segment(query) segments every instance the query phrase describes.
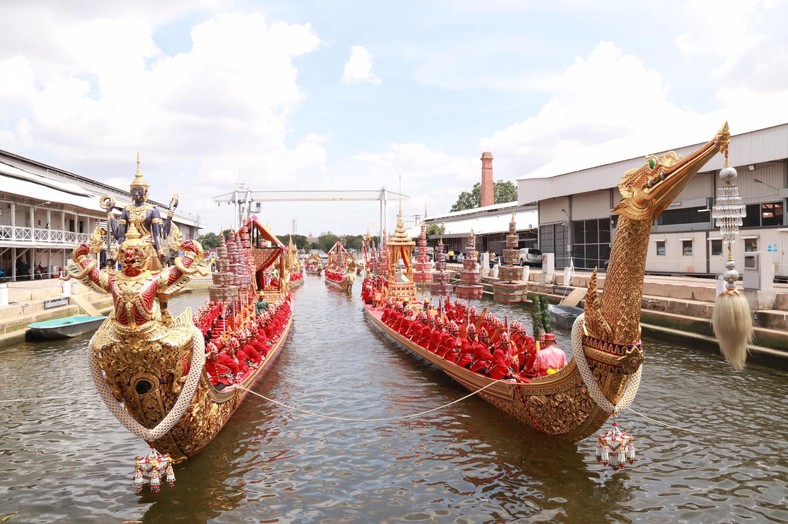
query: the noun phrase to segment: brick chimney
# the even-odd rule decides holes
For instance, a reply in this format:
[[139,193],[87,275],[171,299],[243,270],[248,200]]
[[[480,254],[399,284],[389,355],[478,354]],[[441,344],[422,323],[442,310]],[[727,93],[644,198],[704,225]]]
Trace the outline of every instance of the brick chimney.
[[493,156],[491,152],[483,152],[481,159],[482,163],[481,197],[481,207],[489,206],[494,204],[494,185],[492,167]]

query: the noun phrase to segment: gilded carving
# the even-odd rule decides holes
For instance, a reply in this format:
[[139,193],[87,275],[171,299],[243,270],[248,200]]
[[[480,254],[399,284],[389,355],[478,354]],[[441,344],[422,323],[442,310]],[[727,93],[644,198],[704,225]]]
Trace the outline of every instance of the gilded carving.
[[[726,123],[713,139],[685,158],[680,158],[674,153],[648,157],[644,165],[625,174],[619,186],[623,198],[613,211],[619,217],[603,292],[599,292],[596,270],[592,276],[586,298],[582,342],[574,351],[583,351],[595,387],[586,384],[577,364],[577,356],[563,369],[554,374],[524,383],[506,381],[502,387],[510,391],[509,396],[503,391],[491,392],[500,385],[491,385],[489,379],[464,377],[463,373],[454,369],[455,364],[430,360],[445,369],[468,389],[479,390],[479,395],[491,404],[539,431],[575,442],[595,433],[611,414],[597,404],[604,404],[605,399],[613,406],[619,403],[627,390],[629,379],[638,372],[644,360],[644,353],[640,343],[640,315],[645,264],[651,225],[702,166],[719,151],[727,148],[729,133]],[[373,316],[376,325],[385,331],[390,328]]]

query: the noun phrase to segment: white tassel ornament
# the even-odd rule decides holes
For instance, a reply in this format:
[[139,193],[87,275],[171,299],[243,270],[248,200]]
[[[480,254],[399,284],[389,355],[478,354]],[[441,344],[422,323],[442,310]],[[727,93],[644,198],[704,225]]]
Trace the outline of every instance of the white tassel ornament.
[[595,454],[598,461],[604,465],[608,465],[615,470],[622,469],[626,463],[633,464],[635,461],[634,437],[620,430],[616,422],[614,421],[611,428],[603,435],[598,436],[598,440]]

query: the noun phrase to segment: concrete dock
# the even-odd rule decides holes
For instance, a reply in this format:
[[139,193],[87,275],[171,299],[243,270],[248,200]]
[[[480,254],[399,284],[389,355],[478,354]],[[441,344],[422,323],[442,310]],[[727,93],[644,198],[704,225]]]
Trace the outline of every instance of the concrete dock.
[[[714,279],[678,276],[655,276],[647,275],[644,282],[641,319],[643,332],[652,337],[677,343],[705,351],[718,352],[719,348],[714,335],[711,321],[718,284]],[[105,315],[113,308],[110,295],[96,293],[79,282],[64,283],[58,279],[41,280],[0,283],[0,347],[11,346],[25,339],[26,326],[30,323],[84,313],[79,303],[88,303]],[[788,284],[774,284],[774,290],[769,292],[745,291],[752,310],[755,340],[749,348],[750,355],[747,361],[788,370]],[[528,275],[527,293],[545,294],[550,303],[556,304],[572,293],[586,288],[592,273],[584,271],[573,271],[566,280],[564,274],[548,274],[532,269]],[[483,277],[485,296],[492,298],[492,283],[496,280],[490,275]],[[210,278],[192,281],[189,287],[196,290],[210,285]],[[604,288],[604,274],[599,274],[600,288]],[[457,270],[461,265],[449,264],[449,270]],[[513,307],[530,307],[528,302]],[[4,299],[9,303],[2,306]]]

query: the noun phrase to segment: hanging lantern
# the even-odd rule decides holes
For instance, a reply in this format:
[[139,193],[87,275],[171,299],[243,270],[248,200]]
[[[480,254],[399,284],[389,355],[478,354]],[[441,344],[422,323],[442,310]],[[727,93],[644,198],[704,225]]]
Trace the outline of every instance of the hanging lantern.
[[609,465],[614,470],[622,469],[628,461],[631,465],[636,461],[634,442],[634,437],[620,430],[616,422],[614,421],[611,428],[603,435],[598,435],[598,440],[595,454],[598,462],[606,466]]
[[743,224],[743,219],[746,215],[746,207],[735,183],[737,176],[736,168],[730,167],[727,144],[723,150],[725,157],[725,166],[719,174],[722,183],[718,189],[716,202],[712,210],[712,216],[720,230],[723,242],[727,249],[726,271],[722,272],[722,278],[726,282],[724,291],[717,297],[712,318],[712,325],[722,353],[737,371],[744,368],[747,354],[747,346],[752,340],[752,321],[748,302],[743,293],[738,290],[736,284],[740,275],[736,269],[732,248],[739,234],[739,229]]
[[173,486],[175,481],[175,477],[171,459],[169,454],[161,454],[151,445],[150,452],[147,457],[143,457],[137,456],[135,460],[134,483],[137,493],[141,492],[145,484],[149,484],[151,493],[156,493],[160,490],[162,478],[166,481],[169,487]]

